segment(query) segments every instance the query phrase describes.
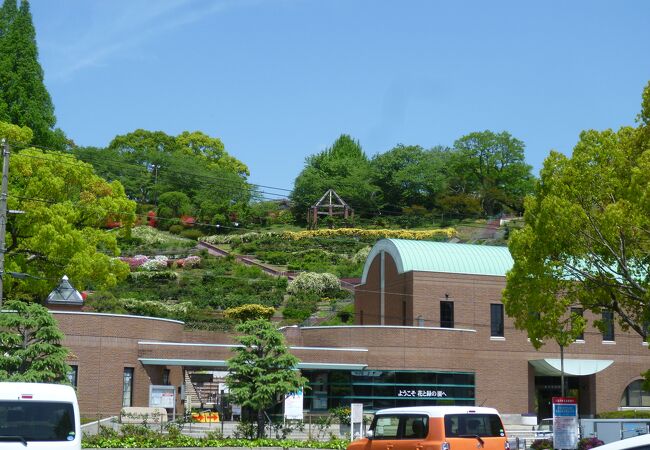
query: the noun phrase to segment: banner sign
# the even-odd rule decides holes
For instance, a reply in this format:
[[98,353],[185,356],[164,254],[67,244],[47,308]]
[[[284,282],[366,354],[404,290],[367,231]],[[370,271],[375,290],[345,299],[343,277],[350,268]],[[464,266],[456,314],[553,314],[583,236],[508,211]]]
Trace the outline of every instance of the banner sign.
[[570,397],[552,397],[553,417],[553,444],[555,449],[577,449],[579,435],[577,399]]

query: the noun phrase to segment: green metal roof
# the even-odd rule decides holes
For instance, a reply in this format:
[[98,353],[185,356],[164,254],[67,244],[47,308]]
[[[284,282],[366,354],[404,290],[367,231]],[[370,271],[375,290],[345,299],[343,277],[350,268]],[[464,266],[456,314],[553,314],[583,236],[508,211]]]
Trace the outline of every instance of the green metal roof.
[[365,263],[361,284],[365,284],[368,271],[373,260],[383,252],[389,254],[395,262],[399,273],[414,271],[450,273],[496,276],[505,276],[507,272],[513,266],[513,260],[507,247],[440,242],[393,239],[382,239],[374,245]]

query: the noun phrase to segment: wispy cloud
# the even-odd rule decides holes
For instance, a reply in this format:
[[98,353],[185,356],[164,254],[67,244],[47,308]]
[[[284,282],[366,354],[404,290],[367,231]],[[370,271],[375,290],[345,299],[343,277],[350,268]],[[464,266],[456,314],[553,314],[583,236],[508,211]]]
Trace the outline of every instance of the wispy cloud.
[[57,79],[70,79],[79,72],[92,67],[101,67],[109,63],[113,57],[132,50],[162,34],[185,27],[236,6],[246,6],[255,2],[244,0],[213,0],[209,1],[199,0],[168,0],[142,1],[127,2],[106,2],[98,3],[98,9],[93,11],[93,17],[89,19],[85,30],[77,37],[75,42],[64,45],[58,44],[55,49],[52,44],[48,46],[58,54],[58,64],[54,71],[48,74],[48,78]]

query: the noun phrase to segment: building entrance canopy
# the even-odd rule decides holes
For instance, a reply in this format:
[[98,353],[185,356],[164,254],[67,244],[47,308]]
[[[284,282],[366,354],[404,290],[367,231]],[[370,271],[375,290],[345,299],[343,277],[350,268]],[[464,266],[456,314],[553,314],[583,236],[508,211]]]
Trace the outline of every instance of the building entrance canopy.
[[[613,363],[613,360],[598,360],[576,359],[564,359],[564,374],[571,376],[579,376],[592,375],[605,369]],[[561,376],[561,359],[547,359],[531,360],[529,362],[535,369],[536,376]]]

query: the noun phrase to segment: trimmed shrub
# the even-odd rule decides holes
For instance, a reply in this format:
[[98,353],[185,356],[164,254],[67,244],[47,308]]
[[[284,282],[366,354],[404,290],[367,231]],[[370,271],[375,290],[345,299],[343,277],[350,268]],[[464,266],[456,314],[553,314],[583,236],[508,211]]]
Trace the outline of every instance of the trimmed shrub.
[[196,229],[186,229],[180,233],[181,235],[182,236],[188,239],[196,240],[203,236],[204,234],[200,230]]
[[295,295],[303,293],[314,293],[322,296],[335,295],[340,289],[340,283],[338,278],[334,274],[326,273],[303,272],[290,282],[287,288],[287,293]]
[[178,224],[174,224],[169,227],[168,231],[173,234],[178,235],[182,233],[185,229],[182,225]]

